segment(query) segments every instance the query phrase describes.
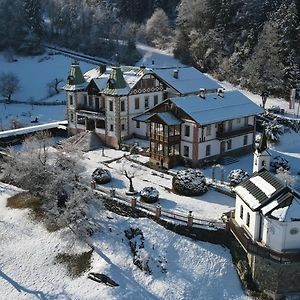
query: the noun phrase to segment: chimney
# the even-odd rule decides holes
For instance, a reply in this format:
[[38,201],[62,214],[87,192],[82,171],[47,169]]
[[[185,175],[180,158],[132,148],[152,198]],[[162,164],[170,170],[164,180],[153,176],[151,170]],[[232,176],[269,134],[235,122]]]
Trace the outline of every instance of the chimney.
[[224,97],[224,92],[223,88],[219,88],[217,92],[219,97],[225,98]]
[[144,64],[140,66],[140,69],[145,69],[146,67]]
[[103,74],[106,72],[106,65],[102,64],[100,66],[100,73]]
[[176,68],[173,72],[173,77],[176,79],[180,78],[179,77],[179,70],[177,69]]
[[199,96],[203,99],[205,99],[205,95],[206,93],[205,89],[201,88],[199,91]]

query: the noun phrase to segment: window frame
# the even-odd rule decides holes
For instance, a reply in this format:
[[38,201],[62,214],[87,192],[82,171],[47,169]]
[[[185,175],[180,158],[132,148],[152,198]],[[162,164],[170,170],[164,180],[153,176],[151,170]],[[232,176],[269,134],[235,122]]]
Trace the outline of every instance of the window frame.
[[184,135],[187,137],[190,137],[190,125],[185,125]]

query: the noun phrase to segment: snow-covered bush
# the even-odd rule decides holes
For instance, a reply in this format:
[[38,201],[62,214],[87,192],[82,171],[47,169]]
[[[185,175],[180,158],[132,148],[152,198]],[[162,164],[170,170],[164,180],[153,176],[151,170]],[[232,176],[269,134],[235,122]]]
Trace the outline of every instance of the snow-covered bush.
[[276,177],[285,184],[287,185],[291,185],[295,184],[296,180],[296,177],[291,175],[290,171],[289,170],[285,170],[281,167],[276,170]]
[[239,184],[243,181],[250,177],[249,176],[247,172],[242,169],[236,169],[229,172],[228,179],[230,183],[230,185],[235,186]]
[[92,174],[92,179],[98,184],[105,184],[111,181],[112,177],[111,178],[111,174],[108,170],[101,168],[97,168]]
[[148,203],[153,203],[158,201],[159,197],[159,193],[157,189],[153,187],[146,187],[140,192],[141,200]]
[[277,172],[277,170],[281,169],[282,170],[290,170],[290,166],[289,161],[284,158],[280,156],[275,156],[271,162],[270,161],[270,166],[272,171]]
[[201,171],[197,169],[185,169],[187,170],[182,170],[177,173],[173,178],[172,183],[173,189],[179,194],[189,196],[200,195],[206,193],[208,189],[207,186],[205,177]]
[[284,131],[284,129],[282,125],[278,124],[279,123],[275,120],[273,121],[268,123],[264,123],[263,126],[265,127],[265,131],[268,142],[275,143],[279,142],[280,138],[280,135],[282,135]]

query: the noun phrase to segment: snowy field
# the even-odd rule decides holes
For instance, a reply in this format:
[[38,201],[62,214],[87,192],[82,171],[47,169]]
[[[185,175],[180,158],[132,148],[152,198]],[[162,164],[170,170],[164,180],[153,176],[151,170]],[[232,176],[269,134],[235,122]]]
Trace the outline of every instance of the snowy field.
[[[65,105],[38,105],[16,104],[8,104],[0,103],[0,130],[5,130],[13,128],[13,123],[16,121],[21,127],[25,127],[34,125],[38,125],[58,121],[64,120],[66,107]],[[35,120],[37,117],[38,123],[30,123]]]
[[[0,53],[0,60],[1,72],[11,72],[17,75],[20,81],[20,90],[12,96],[13,100],[29,102],[29,101],[50,102],[54,102],[59,103],[65,100],[65,92],[61,91],[59,94],[52,97],[47,97],[48,89],[47,84],[55,78],[66,80],[72,62],[71,58],[61,55],[44,55],[33,57],[18,57],[16,62],[8,63]],[[38,118],[38,124],[42,124],[51,122],[64,120],[66,107],[65,105],[49,105],[45,106],[25,104],[8,104],[0,103],[0,130],[12,129],[12,120],[18,120],[18,123],[23,126],[29,126],[34,119]],[[95,66],[81,61],[80,65],[83,72],[84,72]],[[61,82],[60,86],[64,85]]]
[[[146,219],[136,219],[121,217],[109,212],[102,212],[94,217],[103,225],[101,230],[94,238],[95,250],[92,257],[92,267],[91,271],[103,273],[109,276],[121,286],[114,288],[87,279],[87,273],[77,278],[73,279],[68,276],[64,267],[59,264],[54,264],[55,257],[58,253],[67,252],[79,253],[90,250],[82,245],[75,244],[72,248],[63,237],[63,231],[49,233],[40,223],[34,223],[29,219],[27,210],[14,210],[6,208],[6,199],[18,191],[11,187],[0,183],[0,276],[0,298],[24,300],[33,299],[96,299],[119,299],[137,300],[146,299],[183,299],[188,300],[201,299],[205,300],[228,299],[249,299],[242,290],[238,276],[232,263],[229,251],[221,246],[200,242],[195,242],[165,229],[154,222]],[[140,228],[143,232],[145,239],[145,254],[149,257],[152,274],[148,275],[137,268],[133,263],[131,252],[123,231],[129,227]],[[161,264],[160,260],[166,269],[166,274],[160,271]]]
[[[65,93],[63,92],[50,98],[47,97],[48,93],[48,89],[47,84],[56,78],[66,80],[73,59],[62,55],[48,55],[47,54],[34,57],[17,57],[17,62],[7,62],[4,57],[0,55],[1,72],[11,72],[17,75],[20,81],[20,90],[12,96],[12,100],[27,101],[31,99],[34,101],[49,101],[53,102],[60,101],[58,102],[65,101]],[[84,62],[80,62],[80,66],[83,72],[85,72],[95,66]]]

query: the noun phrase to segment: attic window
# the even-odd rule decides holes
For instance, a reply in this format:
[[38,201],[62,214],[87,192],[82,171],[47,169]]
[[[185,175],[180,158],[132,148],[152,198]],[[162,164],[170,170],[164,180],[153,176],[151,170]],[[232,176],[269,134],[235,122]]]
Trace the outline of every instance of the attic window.
[[115,80],[113,79],[109,79],[108,83],[109,87],[109,89],[114,89],[115,87]]

